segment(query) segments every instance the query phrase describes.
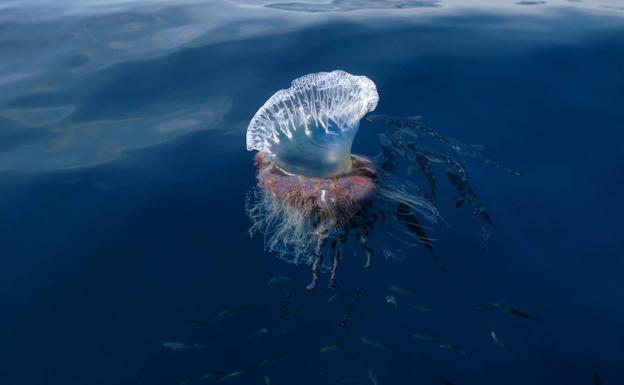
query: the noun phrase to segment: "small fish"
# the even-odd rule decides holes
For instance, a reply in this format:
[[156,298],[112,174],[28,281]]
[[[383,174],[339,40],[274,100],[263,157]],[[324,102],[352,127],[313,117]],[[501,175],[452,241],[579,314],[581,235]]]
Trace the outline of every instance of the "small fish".
[[331,344],[333,345],[328,345],[321,348],[320,351],[321,353],[338,352],[347,352],[351,351],[345,346],[340,344]]
[[415,296],[414,293],[411,292],[403,289],[395,285],[391,285],[388,289],[398,295],[407,296]]
[[305,310],[303,309],[297,309],[295,310],[289,311],[284,314],[284,318],[294,318],[294,317],[305,313]]
[[517,317],[539,322],[540,320],[526,313],[515,308],[511,307],[505,302],[495,302],[493,303],[484,305],[480,305],[475,307],[476,310],[499,310],[507,314]]
[[386,135],[380,134],[378,137],[382,153],[375,159],[375,163],[379,164],[382,169],[388,172],[391,172],[395,169],[397,161],[395,153],[396,149]]
[[494,342],[505,349],[509,351],[512,351],[511,347],[504,341],[497,336],[494,331],[491,331],[490,334]]
[[225,375],[221,378],[219,382],[224,382],[230,380],[243,374],[244,373],[240,371],[236,371]]
[[492,302],[494,303],[479,305],[475,306],[475,310],[484,310],[501,309],[503,306],[504,308],[504,303],[496,302]]
[[398,301],[395,295],[386,295],[385,298],[385,302],[394,306],[395,309],[398,309]]
[[281,310],[281,314],[282,318],[285,318],[288,314],[290,310],[290,305],[292,304],[293,298],[292,294],[289,292],[287,292],[282,304]]
[[422,305],[413,305],[412,308],[416,309],[423,312],[433,312],[433,310],[432,309]]
[[209,377],[208,375],[204,375],[196,378],[188,379],[181,381],[179,385],[189,385],[194,384],[201,381],[208,379]]
[[216,318],[210,321],[193,323],[186,324],[185,323],[184,328],[191,329],[200,329],[207,328],[215,324],[216,320]]
[[362,289],[358,288],[355,293],[351,296],[351,300],[346,306],[346,311],[344,315],[340,321],[340,327],[344,329],[348,326],[351,319],[354,307],[357,302],[361,299],[362,295],[363,294]]
[[165,348],[175,352],[185,352],[194,351],[206,348],[208,346],[206,345],[195,343],[189,344],[177,342],[165,342],[161,345]]
[[261,362],[258,366],[259,368],[263,368],[277,363],[287,359],[293,355],[293,353],[291,352],[284,355],[273,358],[268,358]]
[[466,355],[466,352],[458,346],[453,344],[447,343],[445,344],[441,344],[440,347],[442,349],[446,349],[450,350],[455,351],[463,355]]
[[271,333],[271,332],[269,329],[265,328],[261,328],[249,334],[247,337],[248,340],[256,339]]
[[455,385],[455,383],[449,380],[444,378],[440,378],[441,383],[445,385]]
[[411,335],[412,338],[420,340],[431,341],[444,341],[448,338],[444,335],[435,333],[415,333]]
[[430,187],[430,192],[425,195],[431,202],[435,201],[436,189],[436,176],[433,170],[432,165],[428,158],[424,155],[419,153],[415,153],[413,159],[410,163],[414,166],[418,167],[424,175]]
[[485,151],[485,146],[481,144],[472,144],[468,145],[474,150],[481,153]]
[[328,302],[330,303],[337,302],[351,302],[353,297],[353,295],[345,293],[334,293],[328,298]]
[[179,385],[189,385],[206,380],[213,377],[220,377],[226,374],[224,371],[218,370],[213,371],[213,372],[194,378],[182,381]]
[[291,278],[287,276],[277,276],[270,278],[268,281],[268,286],[273,286],[287,282],[291,280]]
[[469,201],[473,205],[475,214],[480,216],[485,222],[491,226],[493,226],[493,222],[483,203],[478,198],[466,179],[451,170],[447,170],[446,174],[448,178],[457,190],[459,195],[456,202],[456,207],[460,207],[464,201]]
[[429,252],[433,259],[438,265],[442,271],[446,272],[446,269],[439,260],[434,250],[432,242],[414,214],[409,207],[409,206],[400,202],[395,213],[396,218],[400,220],[418,240],[425,249]]
[[229,309],[224,310],[219,313],[218,312],[218,317],[231,316],[236,316],[247,313],[248,312],[253,309],[254,305],[248,305],[240,307]]
[[368,371],[368,377],[370,381],[373,385],[380,385],[379,381],[375,374],[371,368],[369,368]]
[[363,335],[360,339],[360,341],[364,344],[370,346],[373,348],[377,348],[383,350],[387,352],[391,352],[389,348],[383,345],[378,341],[364,336]]
[[504,311],[507,313],[514,316],[531,320],[538,322],[540,320],[536,318],[521,311],[514,308],[509,308]]
[[594,385],[600,385],[602,384],[600,375],[599,374],[597,371],[594,371],[593,377],[594,381]]
[[481,227],[482,243],[481,249],[484,251],[487,250],[487,249],[489,245],[489,240],[491,236],[491,232],[490,231],[486,226],[482,225]]
[[266,385],[272,385],[272,383],[271,379],[267,376],[263,376],[263,380],[265,384]]

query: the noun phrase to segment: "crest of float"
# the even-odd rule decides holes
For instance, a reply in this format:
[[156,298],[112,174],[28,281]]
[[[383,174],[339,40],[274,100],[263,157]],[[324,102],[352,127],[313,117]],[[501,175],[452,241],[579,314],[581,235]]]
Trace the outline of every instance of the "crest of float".
[[[368,242],[377,235],[390,234],[392,239],[401,243],[402,250],[419,244],[424,247],[443,270],[421,221],[434,223],[440,218],[435,204],[436,178],[434,165],[446,166],[446,175],[458,192],[457,208],[465,201],[473,206],[475,213],[491,226],[491,218],[469,184],[468,174],[460,158],[471,157],[491,166],[510,171],[474,152],[467,146],[443,136],[414,119],[382,116],[368,117],[372,122],[394,130],[390,138],[380,134],[380,153],[373,159],[351,154],[351,146],[359,128],[360,120],[377,106],[378,96],[375,84],[368,77],[352,75],[343,71],[333,71],[306,75],[293,81],[290,87],[276,92],[257,112],[249,124],[247,132],[247,150],[256,150],[257,188],[250,192],[246,207],[253,224],[250,230],[251,235],[258,231],[264,234],[266,249],[289,263],[312,265],[313,279],[307,289],[316,288],[322,270],[330,272],[330,287],[336,287],[336,272],[341,263],[343,248],[355,248],[357,254],[365,256],[364,267],[371,267],[373,251]],[[408,168],[419,170],[429,185],[429,192],[425,192],[407,176],[399,176],[399,162],[407,162]],[[415,138],[431,138],[457,154],[458,158],[422,147]],[[387,259],[397,257],[381,236],[377,238],[382,253]]]
[[288,173],[316,177],[325,177],[347,172],[351,166],[351,146],[359,127],[359,123],[363,116],[377,107],[378,95],[375,84],[365,76],[355,76],[343,71],[333,71],[306,75],[293,81],[290,88],[278,91],[259,109],[251,121],[247,131],[247,150],[256,150],[267,155],[269,159]]

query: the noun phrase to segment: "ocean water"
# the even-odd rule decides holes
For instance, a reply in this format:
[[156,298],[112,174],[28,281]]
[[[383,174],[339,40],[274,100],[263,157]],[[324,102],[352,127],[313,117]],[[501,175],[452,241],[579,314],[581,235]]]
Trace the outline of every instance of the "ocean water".
[[[346,384],[349,377],[370,385],[369,369],[380,385],[441,384],[441,377],[456,385],[595,384],[594,373],[607,385],[624,384],[624,259],[623,197],[624,193],[624,4],[617,0],[523,2],[489,1],[186,1],[7,0],[0,2],[0,354],[0,383],[8,385],[97,385],[211,383],[294,385]],[[483,148],[488,157],[527,174],[517,178],[468,160],[474,187],[493,218],[496,230],[483,251],[478,222],[467,207],[453,207],[454,192],[446,184],[439,192],[445,224],[432,229],[436,250],[449,271],[441,272],[422,248],[409,249],[402,262],[377,256],[372,269],[364,270],[362,257],[347,255],[339,273],[338,292],[363,293],[348,311],[346,303],[329,303],[326,274],[316,292],[306,292],[310,268],[285,263],[264,250],[262,237],[247,234],[251,223],[245,211],[246,193],[256,186],[253,153],[245,151],[245,128],[256,111],[272,94],[303,74],[336,69],[367,76],[375,82],[381,97],[376,112],[401,116],[418,115],[440,133]],[[374,156],[380,128],[363,120],[353,151]],[[474,306],[502,301],[540,320],[533,321],[495,310],[479,311]],[[439,348],[440,342],[414,340],[412,333],[441,333],[466,353]],[[414,294],[400,296],[396,310],[383,299],[393,284]],[[180,353],[164,347],[163,342],[196,343],[200,349]],[[377,340],[390,350],[374,349],[359,342],[362,335]],[[341,343],[349,352],[319,353],[321,347]],[[266,283],[274,276],[289,276],[289,282],[270,286]],[[491,330],[511,347],[510,352],[492,341]],[[223,380],[223,376],[199,377],[215,372],[244,374]],[[247,337],[262,327],[272,332],[257,339]],[[345,329],[339,323],[349,310],[352,318]],[[414,305],[428,306],[432,312],[419,311]]]

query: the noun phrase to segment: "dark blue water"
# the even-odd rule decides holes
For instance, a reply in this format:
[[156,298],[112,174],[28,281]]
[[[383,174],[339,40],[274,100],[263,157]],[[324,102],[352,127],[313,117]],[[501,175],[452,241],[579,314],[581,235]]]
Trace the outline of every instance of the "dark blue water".
[[[593,371],[598,371],[604,384],[624,384],[624,281],[622,201],[624,194],[624,17],[614,2],[526,6],[456,8],[443,2],[425,8],[390,4],[391,10],[372,8],[364,2],[336,2],[330,11],[299,4],[264,8],[257,4],[170,5],[165,2],[103,5],[31,2],[0,5],[0,380],[1,384],[175,384],[216,370],[245,372],[230,383],[261,384],[265,375],[276,385],[336,384],[352,376],[370,384],[367,373],[371,367],[381,384],[437,384],[441,376],[461,384],[593,384]],[[469,164],[476,189],[493,217],[497,230],[487,250],[482,251],[478,223],[467,208],[454,209],[452,188],[443,187],[441,209],[450,226],[435,229],[437,251],[449,270],[442,274],[424,250],[414,249],[403,262],[378,258],[370,272],[362,269],[362,259],[347,257],[339,275],[341,291],[364,290],[346,330],[338,326],[346,305],[327,302],[328,289],[306,292],[309,268],[289,265],[263,251],[262,237],[249,238],[244,196],[256,184],[252,153],[245,152],[245,130],[250,119],[267,98],[302,74],[337,69],[367,76],[375,82],[381,97],[376,113],[420,116],[440,133],[483,146],[489,157],[525,172],[527,177],[515,178],[474,162]],[[410,337],[413,332],[443,332],[466,352],[465,356]],[[476,311],[474,305],[504,300],[541,320],[536,322],[493,311]],[[354,151],[373,156],[378,129],[363,121]],[[415,298],[402,297],[397,311],[383,301],[393,283],[416,294]],[[165,341],[206,344],[206,348],[192,352],[173,352],[162,348]],[[251,312],[210,322],[220,311],[253,304]],[[391,349],[390,354],[359,343],[360,336],[375,338]],[[336,342],[349,346],[350,353],[319,353],[319,348]],[[248,334],[264,326],[274,333],[265,339],[248,341]],[[293,278],[286,286],[268,287],[268,279],[281,274]],[[490,340],[492,329],[513,348],[510,353]],[[292,295],[289,310],[299,314],[281,317],[287,294]],[[433,308],[431,314],[412,309],[413,302]],[[257,367],[264,359],[288,357],[272,365]],[[184,327],[194,323],[210,323],[200,330]]]

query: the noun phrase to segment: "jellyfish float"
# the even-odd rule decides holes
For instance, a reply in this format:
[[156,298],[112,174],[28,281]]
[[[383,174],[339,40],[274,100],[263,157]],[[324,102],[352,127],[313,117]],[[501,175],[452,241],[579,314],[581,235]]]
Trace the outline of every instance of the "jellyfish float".
[[[441,135],[421,123],[418,118],[402,118],[387,116],[370,116],[369,121],[394,129],[392,136],[379,135],[381,152],[373,158],[351,154],[351,148],[362,118],[376,108],[379,98],[375,84],[365,76],[356,76],[340,70],[306,75],[294,80],[289,88],[278,91],[256,112],[247,129],[247,150],[256,151],[257,185],[248,195],[246,209],[252,221],[250,234],[263,233],[266,250],[290,263],[311,265],[313,281],[306,287],[310,290],[316,288],[322,272],[329,272],[329,287],[335,289],[337,272],[346,248],[352,248],[364,257],[363,267],[371,268],[376,244],[384,257],[396,257],[381,235],[389,235],[408,247],[422,245],[439,265],[444,270],[434,251],[433,244],[427,233],[427,226],[442,221],[436,203],[436,174],[433,167],[447,167],[446,175],[458,193],[456,207],[466,202],[473,206],[475,215],[481,217],[485,225],[492,226],[491,218],[471,187],[462,159],[469,157],[511,173],[520,174],[491,161],[469,146]],[[424,175],[428,185],[426,192],[408,177],[399,175],[401,161]],[[422,147],[418,143],[419,137],[433,138],[456,156]]]

